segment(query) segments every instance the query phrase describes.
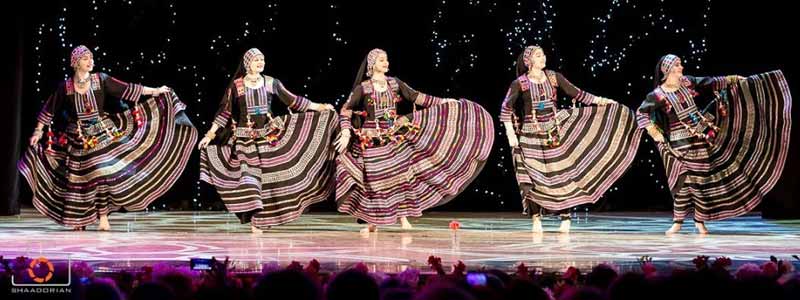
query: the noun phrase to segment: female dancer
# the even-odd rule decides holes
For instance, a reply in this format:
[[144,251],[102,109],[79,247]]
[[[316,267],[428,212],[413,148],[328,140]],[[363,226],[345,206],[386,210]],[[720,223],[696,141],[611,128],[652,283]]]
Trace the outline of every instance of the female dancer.
[[[513,81],[502,105],[500,119],[504,125],[513,156],[516,174],[526,212],[532,215],[533,233],[542,233],[541,215],[546,209],[561,214],[560,232],[568,234],[571,224],[568,208],[578,205],[595,202],[624,172],[633,160],[640,138],[640,133],[636,129],[634,115],[631,110],[609,99],[592,95],[574,86],[560,73],[545,69],[546,56],[539,46],[528,46],[517,61],[517,79]],[[574,108],[559,110],[557,106],[557,94],[559,90],[572,98]],[[575,108],[575,101],[588,105],[598,105],[579,108]]]
[[[242,223],[251,223],[251,232],[258,234],[265,228],[290,222],[298,218],[308,206],[326,199],[332,191],[333,157],[331,136],[338,118],[332,105],[315,103],[288,91],[279,80],[262,74],[266,59],[259,49],[253,48],[246,52],[223,97],[211,128],[197,146],[201,149],[201,180],[214,185],[229,211],[236,213]],[[288,108],[303,113],[276,114],[276,110]],[[273,98],[281,101],[285,107],[273,104]]]
[[[38,123],[30,142],[31,146],[19,163],[18,168],[29,183],[33,192],[33,203],[36,209],[56,222],[80,230],[99,220],[98,230],[109,230],[108,213],[123,208],[128,211],[143,210],[172,186],[185,167],[197,135],[196,130],[183,112],[185,106],[168,87],[151,88],[124,82],[103,73],[92,73],[94,62],[92,52],[84,46],[78,46],[72,51],[70,64],[74,71],[73,76],[61,83],[45,104],[38,116]],[[45,146],[39,145],[46,125],[48,128]],[[139,101],[142,95],[153,96],[145,101]]]
[[[482,168],[490,152],[493,141],[493,125],[489,114],[480,106],[468,100],[441,99],[416,91],[399,79],[387,76],[389,65],[387,53],[380,49],[373,49],[368,54],[360,68],[351,94],[341,110],[341,134],[336,143],[337,151],[341,153],[337,158],[337,181],[336,198],[339,211],[353,215],[369,224],[362,232],[374,231],[377,225],[394,224],[399,218],[403,228],[412,228],[407,218],[421,216],[423,210],[446,203],[464,190]],[[426,109],[416,110],[418,104]],[[362,81],[364,73],[369,78]]]
[[723,77],[696,77],[683,74],[683,68],[680,58],[670,54],[662,57],[656,66],[653,91],[649,93],[639,108],[637,115],[638,122],[656,142],[666,170],[670,190],[674,199],[673,224],[666,234],[679,232],[684,219],[692,210],[696,228],[700,234],[709,233],[704,221],[729,218],[744,214],[755,208],[781,175],[788,151],[791,121],[791,96],[785,79],[780,70],[756,75],[746,78],[734,75]]

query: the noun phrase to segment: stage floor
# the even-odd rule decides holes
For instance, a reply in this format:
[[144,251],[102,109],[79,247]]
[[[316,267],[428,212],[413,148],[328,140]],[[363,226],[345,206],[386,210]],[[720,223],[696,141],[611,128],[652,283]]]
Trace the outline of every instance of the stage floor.
[[[704,236],[696,234],[692,223],[688,221],[680,235],[665,236],[663,232],[670,226],[670,215],[665,213],[579,213],[573,220],[572,234],[566,235],[556,233],[559,221],[555,218],[545,218],[545,235],[535,235],[530,232],[530,219],[520,214],[510,213],[478,213],[432,212],[421,218],[412,218],[415,229],[404,231],[397,225],[380,227],[378,232],[365,236],[359,233],[360,226],[352,217],[333,213],[308,213],[293,223],[273,228],[258,236],[249,233],[249,226],[240,224],[234,216],[225,212],[149,212],[115,214],[111,216],[112,232],[96,232],[94,226],[83,232],[74,232],[55,224],[32,209],[24,209],[21,215],[0,217],[0,255],[7,257],[44,255],[50,259],[86,260],[98,271],[134,270],[158,261],[186,265],[191,257],[231,257],[236,272],[258,272],[265,263],[285,265],[294,260],[305,264],[312,259],[320,260],[324,271],[336,271],[362,261],[374,270],[393,273],[411,266],[426,271],[428,255],[440,256],[447,267],[460,259],[471,269],[486,267],[512,271],[521,262],[548,272],[562,270],[568,266],[575,266],[585,270],[598,263],[611,261],[622,269],[637,268],[640,256],[649,255],[659,267],[691,266],[691,260],[698,255],[730,257],[736,266],[746,262],[763,262],[773,255],[785,260],[793,260],[792,255],[800,254],[800,220],[765,220],[756,214],[707,224],[712,233]],[[451,220],[458,220],[461,226],[457,233],[447,227]]]

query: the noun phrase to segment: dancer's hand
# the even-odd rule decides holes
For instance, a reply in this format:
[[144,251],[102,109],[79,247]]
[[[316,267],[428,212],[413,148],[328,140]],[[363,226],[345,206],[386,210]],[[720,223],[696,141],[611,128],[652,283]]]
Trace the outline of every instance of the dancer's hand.
[[646,129],[648,133],[655,142],[660,144],[665,142],[665,139],[662,133],[658,129],[655,125],[650,125],[646,127]]
[[518,147],[519,143],[518,139],[515,133],[512,132],[510,133],[507,132],[508,141],[509,145],[511,148],[515,148]]
[[410,121],[408,117],[406,116],[402,116],[397,118],[396,118],[392,126],[392,130],[396,131],[397,130],[402,127],[410,123]]
[[595,104],[597,104],[599,106],[603,106],[611,104],[616,104],[617,102],[611,99],[602,97],[599,97],[595,99]]
[[737,83],[735,82],[746,80],[746,77],[745,77],[738,75],[730,75],[726,77],[729,84]]
[[30,146],[34,146],[38,143],[42,136],[43,132],[41,131],[35,131],[29,140],[29,144]]
[[153,96],[158,96],[164,93],[166,93],[170,92],[171,89],[169,87],[165,86],[160,86],[162,87],[156,88],[154,89]]
[[351,135],[349,130],[343,130],[339,138],[335,143],[336,152],[341,153],[346,150],[349,144]]
[[316,104],[316,107],[315,105],[314,110],[319,112],[326,111],[335,111],[335,109],[333,105],[329,104],[325,103],[327,104]]
[[204,137],[198,144],[198,150],[200,150],[204,149],[208,146],[212,139],[208,137]]
[[651,138],[657,143],[662,144],[660,143],[665,143],[665,139],[663,135],[659,132],[657,133],[651,134]]

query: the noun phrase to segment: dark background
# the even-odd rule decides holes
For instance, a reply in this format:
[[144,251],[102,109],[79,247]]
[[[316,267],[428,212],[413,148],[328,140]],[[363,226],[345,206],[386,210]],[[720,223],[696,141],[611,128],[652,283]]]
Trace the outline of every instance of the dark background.
[[[527,44],[544,46],[549,68],[559,70],[576,85],[596,95],[606,96],[635,109],[652,86],[653,71],[658,57],[670,52],[683,57],[687,75],[749,75],[781,68],[796,95],[797,63],[791,32],[796,30],[788,1],[759,1],[740,6],[734,2],[688,1],[516,1],[284,1],[102,1],[90,1],[31,1],[27,6],[6,13],[3,64],[1,87],[5,109],[0,110],[3,133],[0,214],[13,214],[32,201],[29,188],[15,167],[35,124],[36,113],[60,80],[71,74],[68,57],[72,48],[82,43],[94,50],[96,69],[124,80],[152,86],[169,85],[189,105],[188,114],[203,134],[209,127],[225,85],[245,50],[256,46],[266,54],[266,73],[283,81],[286,87],[315,101],[333,103],[338,109],[352,87],[357,67],[370,49],[378,47],[388,51],[391,73],[422,92],[445,97],[464,97],[480,103],[496,117],[506,89],[515,76],[512,70],[516,57]],[[672,204],[660,159],[648,137],[643,140],[630,171],[596,204],[575,209],[605,211],[670,210]],[[459,198],[438,210],[520,211],[521,205],[504,136],[498,134],[489,163],[475,182]],[[196,150],[181,179],[166,196],[155,202],[151,210],[190,209],[198,210],[225,209],[213,189],[198,180],[198,154]],[[797,186],[797,128],[793,128],[790,155],[782,178],[760,207],[765,217],[800,217],[800,204],[791,197]],[[333,210],[332,200],[317,206],[313,210]]]

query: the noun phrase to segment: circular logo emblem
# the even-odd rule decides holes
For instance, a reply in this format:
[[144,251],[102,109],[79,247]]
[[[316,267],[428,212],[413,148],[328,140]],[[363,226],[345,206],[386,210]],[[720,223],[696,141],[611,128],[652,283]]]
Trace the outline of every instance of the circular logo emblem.
[[[54,267],[52,263],[44,257],[39,257],[31,261],[27,270],[29,276],[34,282],[38,283],[42,283],[47,282],[52,278],[54,271]],[[47,273],[41,276],[39,274],[44,273],[45,271],[41,269],[46,269]]]

